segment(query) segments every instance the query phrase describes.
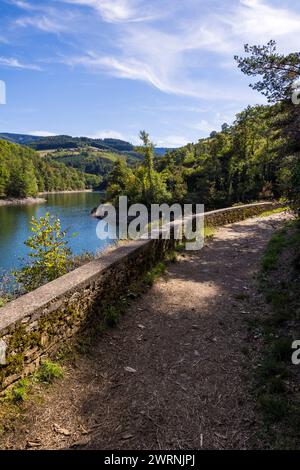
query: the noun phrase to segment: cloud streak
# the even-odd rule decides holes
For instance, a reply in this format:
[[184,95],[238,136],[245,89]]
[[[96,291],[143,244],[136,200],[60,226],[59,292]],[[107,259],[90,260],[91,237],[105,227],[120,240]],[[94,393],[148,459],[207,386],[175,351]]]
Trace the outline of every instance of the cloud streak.
[[84,6],[93,8],[100,14],[104,21],[111,23],[132,22],[137,22],[153,20],[161,15],[161,12],[155,11],[153,7],[149,6],[149,2],[143,2],[140,0],[62,0],[70,4]]
[[[180,19],[172,22],[172,28],[163,26],[159,23],[150,24],[145,21],[135,25],[127,24],[128,20],[137,19],[136,12],[137,2],[133,0],[120,1],[82,0],[67,0],[73,3],[89,6],[100,12],[105,21],[123,22],[122,28],[114,31],[115,51],[109,55],[94,51],[78,56],[68,58],[67,62],[71,65],[80,65],[106,72],[115,77],[146,82],[163,92],[200,98],[245,100],[245,93],[240,93],[233,87],[223,84],[221,90],[218,81],[217,67],[223,68],[226,61],[232,60],[233,54],[241,52],[243,43],[250,42],[267,42],[271,37],[280,39],[282,45],[290,47],[297,42],[300,31],[300,16],[287,9],[273,7],[260,0],[242,0],[229,3],[228,12],[221,15],[212,10],[203,13],[200,7],[193,16],[187,15]],[[214,54],[214,60],[210,59],[216,75],[206,80],[206,71],[202,64],[208,61],[208,54]],[[191,7],[194,2],[187,0],[185,8]],[[160,4],[166,8],[168,4],[166,0]]]
[[37,130],[35,131],[27,131],[26,134],[38,137],[51,137],[57,135],[57,134],[47,131]]
[[0,67],[5,67],[19,69],[24,69],[31,70],[40,71],[43,69],[39,66],[34,64],[28,64],[20,62],[19,60],[15,58],[11,58],[3,57],[0,56]]
[[[61,34],[65,32],[76,39],[77,49],[75,53],[64,58],[63,62],[70,66],[81,66],[122,79],[137,80],[148,84],[164,93],[210,100],[214,101],[219,100],[250,101],[254,99],[254,92],[237,89],[236,84],[228,80],[220,85],[218,78],[221,70],[228,69],[228,75],[236,73],[231,65],[233,55],[241,53],[244,42],[263,43],[272,38],[278,39],[283,50],[290,50],[293,46],[298,49],[298,39],[300,32],[300,15],[287,8],[273,6],[268,0],[226,0],[214,3],[214,8],[201,0],[154,0],[150,2],[145,0],[59,0],[66,12],[56,8],[21,0],[13,0],[27,11],[30,7],[41,10],[38,14],[19,18],[16,23],[19,27],[36,28],[43,32]],[[106,51],[100,42],[98,32],[104,24],[107,41]],[[83,14],[81,23],[84,46],[78,35],[78,25]],[[86,43],[90,43],[90,50],[86,49]]]

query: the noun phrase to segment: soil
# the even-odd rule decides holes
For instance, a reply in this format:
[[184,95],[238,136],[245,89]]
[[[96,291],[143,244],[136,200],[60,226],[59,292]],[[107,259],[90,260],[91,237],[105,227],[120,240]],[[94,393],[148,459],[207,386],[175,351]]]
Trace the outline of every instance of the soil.
[[255,362],[242,352],[249,342],[255,341],[245,319],[262,314],[267,307],[263,297],[258,291],[256,280],[262,254],[271,235],[289,215],[281,213],[262,218],[258,217],[220,228],[212,239],[200,252],[182,252],[177,262],[168,265],[166,274],[153,285],[144,295],[133,302],[117,327],[104,333],[88,353],[77,358],[74,364],[68,366],[64,378],[42,393],[43,400],[32,400],[25,405],[23,420],[17,420],[14,427],[2,437],[0,443],[2,448],[23,449],[27,448],[60,449],[70,448],[91,449],[249,449],[260,445],[253,443],[259,422],[251,387]]

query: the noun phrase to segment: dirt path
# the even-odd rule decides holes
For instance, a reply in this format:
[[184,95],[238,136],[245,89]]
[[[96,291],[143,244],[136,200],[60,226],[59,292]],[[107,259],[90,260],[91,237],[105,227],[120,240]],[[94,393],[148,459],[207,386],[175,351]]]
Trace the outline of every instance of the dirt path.
[[[250,393],[251,364],[247,363],[243,350],[249,341],[255,341],[248,330],[245,318],[259,314],[265,306],[254,284],[262,252],[270,236],[286,216],[277,214],[264,218],[254,218],[222,228],[218,231],[213,240],[203,250],[180,257],[179,262],[168,266],[167,274],[144,295],[133,303],[117,328],[107,331],[88,355],[78,359],[75,366],[68,369],[66,377],[47,392],[42,404],[30,404],[24,419],[15,432],[9,433],[2,440],[1,447],[26,448],[31,441],[44,448],[53,449],[73,447],[91,449],[196,449],[201,447],[213,449],[252,447],[250,442],[257,425],[253,402]],[[125,371],[126,366],[136,371]]]

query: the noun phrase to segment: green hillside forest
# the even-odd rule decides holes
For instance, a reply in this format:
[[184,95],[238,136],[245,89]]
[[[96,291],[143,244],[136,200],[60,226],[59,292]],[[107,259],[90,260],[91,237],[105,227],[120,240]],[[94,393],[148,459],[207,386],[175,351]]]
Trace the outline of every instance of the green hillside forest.
[[23,198],[31,196],[36,196],[38,192],[49,191],[80,190],[97,186],[100,182],[100,178],[94,175],[88,175],[47,158],[42,158],[32,149],[0,140],[0,198],[10,197]]
[[141,131],[142,146],[138,149],[144,156],[143,163],[134,168],[129,168],[124,161],[116,161],[110,177],[107,192],[108,200],[117,201],[118,196],[124,194],[128,196],[131,203],[142,202],[146,204],[164,202],[177,202],[204,203],[207,209],[227,206],[237,203],[245,203],[261,199],[288,198],[298,209],[300,205],[300,106],[295,106],[291,101],[292,83],[300,72],[300,53],[293,53],[282,55],[277,53],[275,41],[271,41],[265,46],[245,46],[245,57],[235,57],[239,68],[245,74],[260,79],[251,86],[266,96],[270,104],[266,105],[249,106],[237,115],[233,125],[223,123],[221,131],[211,133],[210,137],[202,139],[195,143],[167,152],[165,156],[155,158],[153,145],[147,133]]

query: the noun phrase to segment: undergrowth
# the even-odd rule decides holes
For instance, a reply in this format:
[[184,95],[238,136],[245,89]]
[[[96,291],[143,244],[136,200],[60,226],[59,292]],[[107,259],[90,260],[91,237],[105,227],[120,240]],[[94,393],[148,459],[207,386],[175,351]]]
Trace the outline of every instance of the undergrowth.
[[257,437],[267,448],[282,449],[291,449],[300,448],[300,397],[299,382],[300,366],[293,365],[291,359],[293,352],[292,345],[293,341],[300,338],[300,271],[298,263],[298,258],[300,251],[300,223],[298,219],[288,223],[274,234],[269,243],[263,257],[259,279],[260,288],[271,308],[271,313],[262,319],[257,318],[253,326],[263,339],[263,349],[261,360],[257,367],[255,390],[258,406],[261,413],[262,425]]
[[258,217],[266,217],[277,213],[281,213],[290,210],[290,207],[288,206],[283,206],[285,207],[280,207],[273,209],[272,209],[265,211],[258,215]]

